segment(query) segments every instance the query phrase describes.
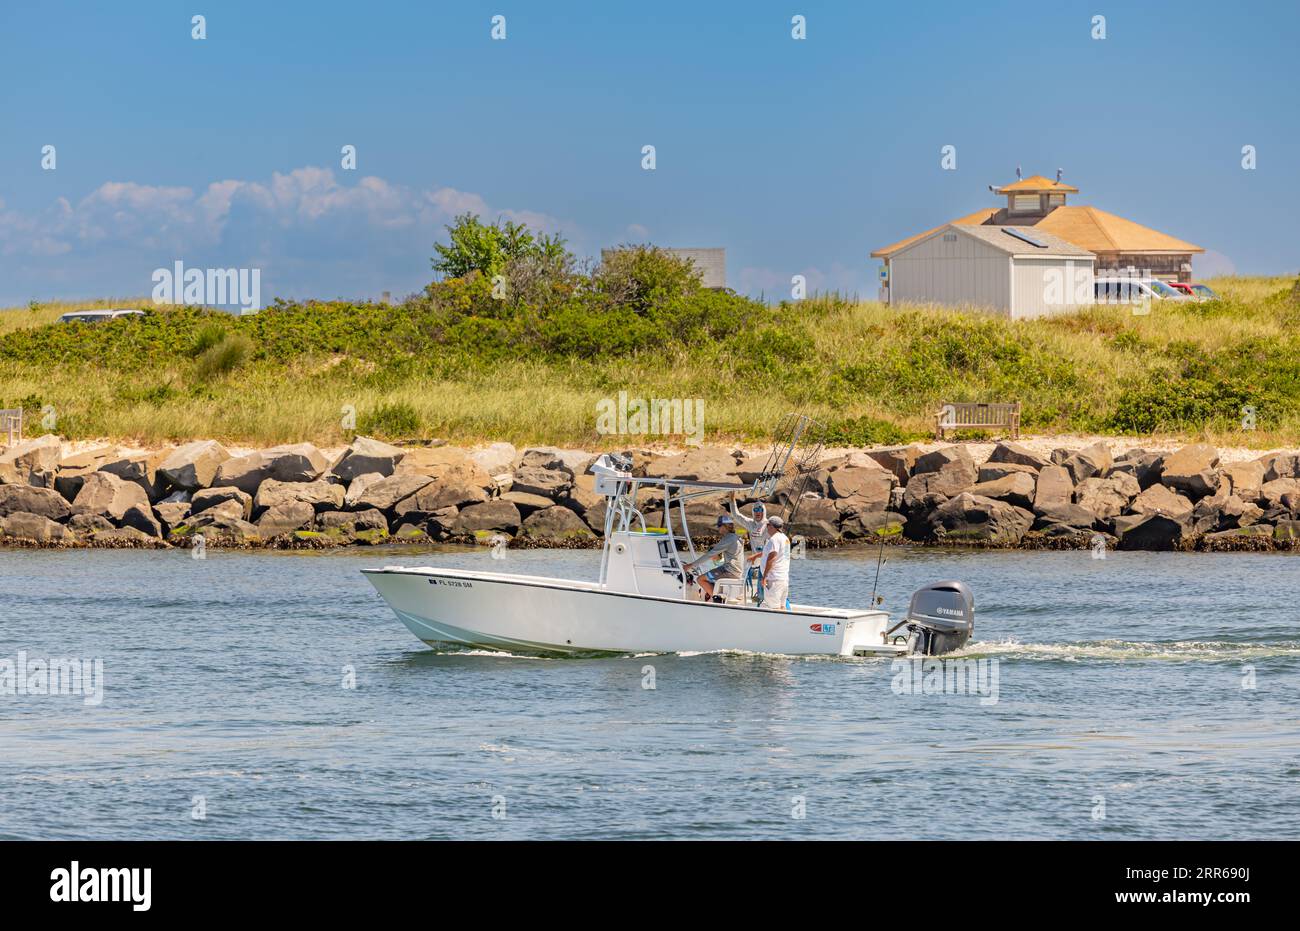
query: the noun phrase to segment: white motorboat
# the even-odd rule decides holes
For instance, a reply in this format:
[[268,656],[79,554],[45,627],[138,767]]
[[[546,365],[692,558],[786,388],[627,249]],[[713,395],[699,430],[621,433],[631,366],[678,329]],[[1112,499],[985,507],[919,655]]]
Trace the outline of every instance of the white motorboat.
[[[414,636],[434,647],[461,646],[528,654],[660,653],[729,650],[798,655],[940,654],[959,648],[970,638],[975,620],[972,594],[962,582],[939,582],[916,591],[905,619],[891,625],[888,613],[876,608],[874,591],[869,607],[850,609],[791,604],[788,610],[763,608],[742,580],[719,580],[716,601],[706,601],[685,566],[698,557],[687,526],[687,502],[739,492],[754,500],[770,497],[801,449],[793,468],[804,476],[821,451],[819,442],[810,453],[800,445],[812,422],[800,415],[785,420],[770,458],[752,483],[729,483],[634,476],[629,458],[605,453],[592,466],[596,492],[608,498],[599,581],[592,582],[495,572],[396,566],[362,571]],[[661,496],[664,527],[646,526],[647,500]]]

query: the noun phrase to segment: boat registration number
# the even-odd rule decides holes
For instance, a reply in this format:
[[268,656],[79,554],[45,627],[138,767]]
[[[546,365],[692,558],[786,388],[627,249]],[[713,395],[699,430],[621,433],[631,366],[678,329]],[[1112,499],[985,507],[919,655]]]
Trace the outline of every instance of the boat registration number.
[[464,581],[446,579],[430,578],[428,580],[429,584],[463,588],[473,588],[472,583]]

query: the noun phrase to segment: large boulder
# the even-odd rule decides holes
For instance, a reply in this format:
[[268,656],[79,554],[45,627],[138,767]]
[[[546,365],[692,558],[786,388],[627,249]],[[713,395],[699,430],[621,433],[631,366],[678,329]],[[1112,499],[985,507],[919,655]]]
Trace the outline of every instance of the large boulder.
[[1034,511],[1040,514],[1052,509],[1061,508],[1074,502],[1074,482],[1068,469],[1061,465],[1049,465],[1041,469],[1037,477],[1033,507]]
[[1221,466],[1221,477],[1226,480],[1230,492],[1245,501],[1254,501],[1259,498],[1260,490],[1265,482],[1266,465],[1256,460],[1229,464]]
[[1278,478],[1264,483],[1261,487],[1256,501],[1267,509],[1284,507],[1290,510],[1290,502],[1287,497],[1300,494],[1300,479],[1288,478]]
[[105,548],[167,548],[167,544],[156,536],[132,526],[124,526],[97,530],[89,535],[88,541],[91,546]]
[[400,501],[432,483],[429,476],[405,474],[386,477],[368,484],[359,496],[352,497],[348,509],[361,510],[373,508],[388,512]]
[[595,536],[589,527],[571,510],[558,504],[532,513],[523,522],[520,529],[520,537],[530,543],[549,545],[585,545],[594,540]]
[[1039,470],[1049,464],[1048,460],[1039,456],[1020,444],[1008,441],[1001,441],[995,446],[988,459],[989,463],[1015,464],[1028,466],[1035,470]]
[[288,500],[270,507],[263,512],[256,522],[257,531],[262,538],[270,539],[312,526],[315,509],[309,502],[298,500]]
[[351,480],[347,486],[344,499],[344,508],[350,510],[356,508],[358,500],[370,486],[384,479],[380,473],[365,473]]
[[367,530],[388,530],[388,521],[383,513],[375,508],[361,511],[324,511],[316,514],[316,526],[322,530],[340,529],[352,532]]
[[414,494],[399,501],[392,509],[395,518],[408,523],[420,523],[428,519],[434,514],[446,508],[461,508],[487,501],[487,495],[480,486],[457,483],[443,484],[435,481],[425,486]]
[[1292,453],[1269,453],[1257,460],[1265,466],[1264,482],[1268,482],[1283,478],[1300,478],[1300,454]]
[[1118,473],[1106,478],[1087,478],[1080,482],[1075,489],[1075,497],[1076,503],[1092,512],[1101,520],[1107,520],[1122,514],[1140,491],[1136,478],[1128,474]]
[[191,516],[191,507],[189,502],[181,501],[164,501],[155,504],[153,508],[154,515],[159,522],[163,537],[169,535],[174,528],[180,525]]
[[1146,489],[1159,483],[1163,467],[1164,455],[1157,452],[1150,452],[1137,447],[1117,456],[1110,474],[1119,473],[1131,475],[1136,479],[1141,489]]
[[1034,504],[1036,485],[1036,474],[1015,471],[998,478],[979,482],[968,489],[969,494],[1004,501],[1022,508],[1031,509]]
[[512,471],[518,452],[512,444],[504,442],[496,442],[482,449],[471,451],[469,456],[477,466],[490,476],[494,476]]
[[157,473],[169,486],[190,491],[211,486],[220,464],[231,457],[228,451],[216,440],[202,440],[189,443],[172,450],[158,466]]
[[256,511],[284,506],[292,502],[304,503],[318,511],[342,509],[345,493],[342,485],[322,480],[308,482],[267,479],[259,487],[253,502]]
[[214,485],[235,487],[251,495],[255,494],[262,483],[269,479],[284,482],[312,482],[320,479],[329,463],[325,456],[313,443],[297,443],[277,446],[228,459],[221,464],[214,479]]
[[567,496],[573,484],[573,473],[560,469],[543,468],[534,466],[522,466],[513,473],[513,482],[511,490],[538,495],[557,500]]
[[1119,548],[1123,550],[1168,550],[1181,549],[1190,532],[1190,514],[1175,516],[1163,514],[1125,515],[1114,520],[1115,532],[1119,539]]
[[243,547],[258,545],[262,539],[257,527],[241,518],[224,512],[225,508],[232,507],[237,503],[228,502],[212,507],[171,530],[167,540],[175,545],[192,546],[196,537],[201,536],[207,545],[216,546]]
[[1161,515],[1183,517],[1191,514],[1194,506],[1192,501],[1161,484],[1157,484],[1148,488],[1135,497],[1129,507],[1131,513],[1137,515]]
[[9,484],[26,484],[31,482],[34,475],[54,472],[61,461],[62,443],[57,435],[47,434],[40,437],[21,442],[0,452],[0,483]]
[[837,499],[852,497],[863,499],[869,502],[878,502],[881,509],[887,505],[893,488],[898,483],[897,476],[870,460],[872,464],[871,468],[855,467],[843,467],[829,473],[827,483],[830,496]]
[[393,474],[409,474],[426,476],[441,484],[473,485],[482,488],[492,487],[492,476],[476,462],[467,450],[451,446],[421,447],[409,449]]
[[[834,502],[824,498],[806,498],[801,500],[794,512],[793,520],[789,522],[788,532],[791,537],[803,537],[810,541],[825,542],[840,540],[839,520],[841,515]],[[893,479],[892,474],[885,473],[892,485]],[[717,535],[716,527],[710,535]]]
[[53,486],[69,503],[74,499],[86,475],[98,470],[103,464],[116,454],[116,448],[111,446],[93,448],[64,458],[59,462]]
[[906,485],[916,461],[920,454],[920,449],[916,444],[905,446],[896,446],[865,450],[864,454],[893,474],[900,485]]
[[962,446],[946,446],[917,458],[904,494],[904,503],[910,511],[933,508],[974,485],[978,476],[976,467],[968,451]]
[[1113,459],[1108,444],[1099,441],[1070,454],[1062,463],[1069,473],[1072,480],[1076,485],[1087,478],[1106,476],[1113,465]]
[[1011,546],[1018,544],[1030,529],[1034,520],[1033,513],[1005,502],[966,493],[962,493],[943,504],[930,515],[929,522],[933,537],[940,542]]
[[240,506],[240,514],[245,520],[252,516],[253,504],[253,499],[251,494],[237,486],[218,486],[201,490],[194,493],[189,503],[189,513],[198,514],[212,507],[232,500],[238,502]]
[[24,512],[14,512],[0,517],[0,539],[8,542],[55,546],[69,545],[77,541],[75,534],[64,525],[40,515]]
[[54,489],[18,484],[0,484],[0,517],[16,513],[26,513],[36,515],[52,521],[65,521],[73,512],[65,498]]
[[1214,494],[1220,483],[1218,451],[1208,444],[1197,443],[1186,446],[1165,457],[1161,479],[1162,483],[1184,494],[1193,500]]
[[167,479],[159,474],[159,467],[171,455],[170,451],[119,452],[106,458],[99,470],[115,475],[126,481],[132,482],[140,486],[150,501],[156,501],[162,498],[166,492]]
[[[508,501],[516,506],[522,516],[526,517],[533,512],[557,503],[548,498],[538,495],[513,490],[500,496],[500,500]],[[588,505],[583,505],[571,496],[559,502],[580,514],[584,513]]]
[[522,524],[520,514],[515,504],[499,499],[468,506],[457,514],[447,525],[448,533],[457,536],[473,536],[498,531],[513,534],[517,532]]
[[1046,530],[1058,527],[1056,534],[1060,534],[1059,528],[1066,527],[1083,530],[1094,528],[1098,523],[1097,515],[1090,509],[1079,504],[1057,502],[1041,507],[1036,505],[1034,509],[1035,519],[1033,530]]
[[848,539],[892,537],[900,535],[907,521],[907,515],[889,510],[866,510],[850,509],[843,506],[855,500],[851,498],[838,501],[841,516],[840,531],[843,538]]
[[349,482],[358,476],[373,472],[385,477],[393,475],[397,466],[406,455],[406,451],[369,437],[357,437],[330,469],[330,474],[345,482]]
[[121,526],[129,511],[136,508],[152,516],[150,501],[144,491],[138,484],[123,479],[111,473],[99,471],[87,477],[72,505],[72,512],[94,514],[105,517],[117,526]]
[[1028,475],[1035,483],[1039,470],[1031,466],[1017,463],[986,463],[980,466],[977,475],[977,482],[981,483],[998,480],[1014,474],[1021,474]]
[[940,447],[917,458],[912,469],[912,476],[926,473],[950,471],[967,471],[970,476],[970,484],[973,484],[977,474],[977,470],[969,451],[962,445],[949,445]]

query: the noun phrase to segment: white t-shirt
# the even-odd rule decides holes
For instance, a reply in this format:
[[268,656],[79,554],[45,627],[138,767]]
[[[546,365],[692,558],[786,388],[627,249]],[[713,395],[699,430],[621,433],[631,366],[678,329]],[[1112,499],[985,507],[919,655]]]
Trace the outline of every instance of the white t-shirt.
[[790,548],[790,541],[783,532],[771,528],[758,561],[760,568],[767,566],[769,554],[776,553],[776,557],[772,560],[771,567],[764,573],[764,580],[788,582],[789,578]]

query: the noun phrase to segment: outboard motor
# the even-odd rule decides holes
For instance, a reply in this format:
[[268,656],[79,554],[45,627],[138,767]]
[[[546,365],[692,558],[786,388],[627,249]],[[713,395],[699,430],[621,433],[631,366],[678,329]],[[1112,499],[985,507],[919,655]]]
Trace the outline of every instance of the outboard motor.
[[915,655],[939,655],[959,649],[969,641],[974,628],[974,609],[973,596],[966,584],[959,581],[941,581],[914,591],[907,614],[903,622],[908,632],[908,653]]

